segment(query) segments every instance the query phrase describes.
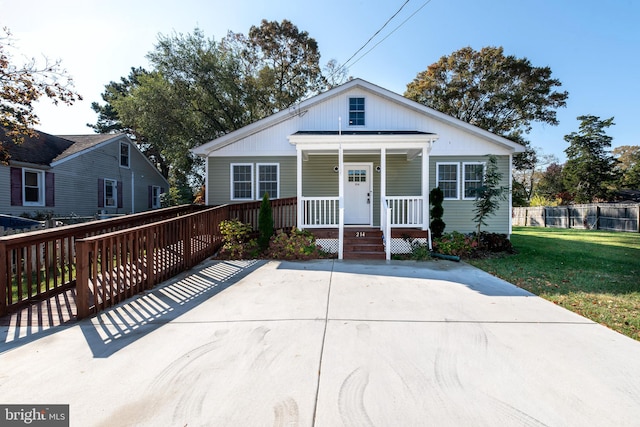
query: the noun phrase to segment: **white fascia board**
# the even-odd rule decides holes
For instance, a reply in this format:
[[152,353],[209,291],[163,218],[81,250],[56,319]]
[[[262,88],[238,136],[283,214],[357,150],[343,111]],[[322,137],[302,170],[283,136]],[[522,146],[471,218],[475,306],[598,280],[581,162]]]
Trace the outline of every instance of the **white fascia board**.
[[105,146],[110,144],[123,137],[130,141],[126,135],[121,134],[114,137],[99,143],[83,150],[79,151],[64,158],[60,160],[52,162],[50,165],[53,167],[66,162],[73,159],[85,154],[91,151]]
[[387,135],[358,134],[354,135],[349,134],[335,135],[301,134],[295,134],[288,137],[290,143],[294,145],[316,146],[328,144],[332,146],[336,146],[341,143],[343,146],[367,144],[367,146],[376,147],[393,148],[401,145],[408,146],[407,144],[424,144],[434,142],[440,137],[435,134],[413,134],[395,135],[391,134]]

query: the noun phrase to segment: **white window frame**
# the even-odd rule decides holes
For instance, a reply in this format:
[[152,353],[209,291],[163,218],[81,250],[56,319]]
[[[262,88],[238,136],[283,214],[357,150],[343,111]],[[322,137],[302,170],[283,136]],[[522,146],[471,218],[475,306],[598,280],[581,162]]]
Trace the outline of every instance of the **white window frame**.
[[[230,163],[230,200],[236,200],[253,201],[255,192],[254,179],[254,167],[253,163]],[[251,181],[251,193],[250,197],[246,198],[236,198],[234,190],[234,166],[249,166],[251,169],[250,173]]]
[[[131,149],[130,144],[129,144],[125,142],[120,142],[119,147],[119,161],[120,167],[125,168],[130,168],[131,156]],[[127,164],[125,165],[122,164],[123,158],[122,151],[122,147],[124,146],[128,147],[127,148],[127,153],[126,157],[127,161]]]
[[161,187],[159,186],[152,186],[152,209],[156,209],[161,207]]
[[[464,200],[476,200],[476,196],[470,197],[466,197],[466,192],[467,182],[465,178],[466,174],[466,166],[473,165],[481,165],[483,170],[482,173],[482,181],[480,181],[481,185],[484,180],[485,175],[486,171],[486,162],[477,161],[475,162],[463,162],[462,165],[461,177],[462,191],[461,195]],[[477,182],[475,181],[468,181],[471,182]]]
[[[45,198],[46,194],[45,189],[45,172],[42,170],[32,169],[26,168],[22,168],[22,196],[23,206],[45,206]],[[37,174],[38,202],[27,201],[26,194],[26,173],[33,173]]]
[[[118,181],[113,179],[105,178],[104,181],[104,197],[103,204],[105,208],[118,208]],[[108,183],[112,183],[113,190],[111,198],[107,197],[107,191]],[[113,204],[107,204],[109,199],[113,199]]]
[[[367,122],[366,117],[366,104],[367,104],[365,96],[350,96],[348,99],[348,125],[352,127],[360,127],[364,128],[365,127]],[[350,116],[352,111],[355,112],[362,112],[363,116],[363,124],[351,124]],[[351,99],[363,99],[363,109],[361,110],[351,110]]]
[[255,177],[256,187],[255,185],[256,191],[256,200],[260,200],[263,198],[260,194],[260,166],[276,166],[276,185],[277,197],[273,197],[272,193],[269,196],[270,199],[276,199],[280,198],[280,172],[279,163],[257,163],[255,170],[256,172]]
[[[460,180],[461,168],[459,162],[436,162],[436,187],[439,187],[440,183],[440,179],[439,168],[441,166],[456,166],[456,197],[444,197],[444,200],[459,200],[461,194],[460,190],[461,186]],[[450,182],[449,180],[445,182]]]

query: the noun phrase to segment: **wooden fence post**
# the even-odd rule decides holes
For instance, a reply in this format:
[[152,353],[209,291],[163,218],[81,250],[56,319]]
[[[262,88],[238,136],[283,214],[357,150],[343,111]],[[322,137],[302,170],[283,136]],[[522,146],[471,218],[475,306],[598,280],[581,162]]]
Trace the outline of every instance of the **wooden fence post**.
[[8,272],[9,272],[6,245],[4,242],[0,242],[0,316],[3,316],[7,314],[7,296],[8,292],[11,292],[11,283]]
[[597,205],[596,208],[596,216],[595,225],[595,229],[598,230],[600,229],[600,205]]
[[89,316],[90,312],[89,307],[89,296],[88,287],[89,267],[88,262],[89,258],[88,253],[88,244],[79,240],[76,240],[76,296],[77,318],[81,319]]

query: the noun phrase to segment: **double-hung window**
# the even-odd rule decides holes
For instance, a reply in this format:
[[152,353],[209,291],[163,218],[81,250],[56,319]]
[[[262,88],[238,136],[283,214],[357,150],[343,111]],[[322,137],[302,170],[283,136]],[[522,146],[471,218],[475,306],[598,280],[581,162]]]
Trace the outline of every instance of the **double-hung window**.
[[129,144],[125,142],[121,142],[120,145],[120,166],[122,167],[129,168],[130,166],[130,148]]
[[458,192],[459,190],[459,184],[458,186],[459,178],[458,170],[459,164],[457,163],[437,163],[437,169],[436,186],[442,190],[445,199],[449,199],[450,200],[459,198]]
[[253,164],[231,164],[231,200],[253,200]]
[[365,126],[365,98],[361,97],[354,97],[349,99],[349,126]]
[[45,204],[44,171],[27,169],[23,169],[23,205],[28,206],[44,206]]
[[110,179],[104,179],[104,207],[117,207],[117,181]]
[[480,162],[470,162],[468,163],[463,163],[463,172],[464,176],[463,185],[463,199],[476,199],[478,189],[483,185],[484,175],[484,163]]
[[262,199],[265,193],[268,193],[270,199],[275,199],[279,197],[279,164],[257,164],[257,176],[258,190],[257,199]]

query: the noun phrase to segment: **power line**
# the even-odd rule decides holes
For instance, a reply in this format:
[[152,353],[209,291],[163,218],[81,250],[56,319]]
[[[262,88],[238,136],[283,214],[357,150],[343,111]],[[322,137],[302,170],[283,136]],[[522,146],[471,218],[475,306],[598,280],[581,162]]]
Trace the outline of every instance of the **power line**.
[[[386,21],[384,25],[371,36],[368,41],[359,48],[348,60],[332,73],[330,77],[334,76],[336,74],[347,67],[347,64],[361,51],[388,25],[390,21],[394,19],[407,4],[411,0],[406,0],[399,10]],[[406,19],[395,28],[381,40],[372,47],[357,59],[352,65],[356,64],[358,62],[400,28],[408,21],[419,12],[428,4],[432,1],[430,0],[426,0],[419,8]]]
[[390,22],[392,20],[396,17],[409,2],[411,0],[406,0],[398,10],[385,22],[383,26],[379,29],[368,39],[366,43],[365,43],[343,64],[341,68],[346,67],[348,63],[374,39]]
[[373,46],[356,60],[352,65],[356,64],[358,62],[369,53],[388,38],[390,36],[401,27],[421,10],[429,3],[432,1],[430,0],[426,0],[425,3],[399,25],[388,34],[381,40]]

